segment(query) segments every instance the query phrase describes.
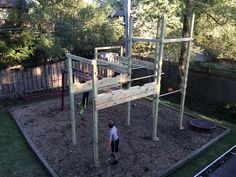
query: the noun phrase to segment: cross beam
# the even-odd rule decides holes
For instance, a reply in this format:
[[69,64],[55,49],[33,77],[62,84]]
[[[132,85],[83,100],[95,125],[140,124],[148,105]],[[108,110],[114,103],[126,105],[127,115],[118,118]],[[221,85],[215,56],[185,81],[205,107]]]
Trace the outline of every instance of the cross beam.
[[[97,81],[97,86],[98,90],[104,89],[105,88],[115,87],[125,83],[129,81],[128,75],[127,74],[123,74],[115,77],[105,77],[100,80]],[[92,89],[92,80],[91,80],[84,83],[74,83],[72,86],[72,93],[75,94],[81,93],[89,91],[93,90]]]
[[99,110],[116,105],[128,102],[129,101],[135,100],[138,99],[155,94],[157,93],[156,84],[155,82],[153,82],[140,86],[130,87],[130,89],[124,90],[117,90],[109,93],[105,93],[97,95],[97,99],[96,104],[97,110]]

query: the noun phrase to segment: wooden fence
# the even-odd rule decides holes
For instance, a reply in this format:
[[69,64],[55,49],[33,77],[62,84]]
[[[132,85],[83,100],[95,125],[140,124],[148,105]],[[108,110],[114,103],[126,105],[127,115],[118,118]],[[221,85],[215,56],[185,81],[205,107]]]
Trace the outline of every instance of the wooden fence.
[[[62,83],[62,70],[65,69],[65,62],[63,61],[57,63],[33,68],[13,70],[0,70],[0,98],[15,97],[33,94],[36,93],[53,90],[57,90],[61,89]],[[236,103],[236,73],[228,72],[219,70],[215,71],[215,70],[206,71],[199,68],[194,67],[190,67],[189,74],[187,93],[189,95],[197,98],[201,97],[207,100],[213,100],[218,102],[229,103]],[[179,80],[180,78],[177,64],[170,63],[168,62],[164,62],[163,71],[165,73],[162,77],[162,88],[170,88],[168,87],[178,88]],[[92,66],[87,64],[81,63],[78,61],[73,61],[73,67],[82,70],[82,71],[92,73]],[[110,70],[103,68],[99,68],[97,73],[101,76],[112,76],[114,73]],[[145,70],[135,70],[133,74],[137,77],[141,77],[143,75],[149,75],[153,73],[153,71]],[[74,82],[79,82],[79,78],[75,76],[74,78]]]
[[[210,101],[214,101],[218,103],[236,103],[236,73],[231,71],[227,71],[219,69],[207,69],[195,66],[196,65],[190,65],[189,72],[187,88],[187,95],[197,99],[201,98]],[[180,81],[180,77],[179,72],[178,65],[173,63],[165,62],[164,65],[163,72],[165,73],[162,77],[162,87],[168,88],[170,87],[177,88]]]
[[[65,61],[33,68],[23,69],[14,69],[10,70],[10,69],[0,71],[0,98],[12,97],[16,97],[36,93],[53,90],[57,90],[61,89],[62,83],[62,70],[65,69]],[[78,61],[73,61],[73,67],[82,70],[82,71],[91,73],[92,70],[92,66],[87,64],[81,63]],[[109,70],[102,68],[98,69],[99,73],[98,74],[102,76],[110,76],[114,73]],[[79,82],[79,77],[74,76],[74,82]]]

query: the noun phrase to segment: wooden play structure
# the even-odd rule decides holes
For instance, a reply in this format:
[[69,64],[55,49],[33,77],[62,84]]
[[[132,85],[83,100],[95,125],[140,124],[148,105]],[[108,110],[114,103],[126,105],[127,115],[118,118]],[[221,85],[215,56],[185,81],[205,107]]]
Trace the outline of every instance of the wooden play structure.
[[[120,57],[115,61],[107,61],[98,59],[98,51],[117,48],[119,47],[103,47],[95,49],[95,59],[92,60],[70,54],[66,54],[67,59],[67,63],[69,87],[71,117],[72,133],[72,141],[74,145],[77,142],[75,109],[74,100],[74,95],[88,91],[92,91],[93,109],[93,132],[94,140],[93,144],[94,148],[94,165],[99,166],[98,141],[98,111],[106,108],[127,102],[127,125],[131,126],[131,101],[134,100],[149,96],[153,96],[153,101],[152,105],[153,111],[153,119],[152,140],[158,140],[157,132],[158,114],[160,97],[165,95],[160,95],[161,81],[162,67],[164,44],[168,43],[187,42],[188,44],[188,50],[182,87],[179,91],[182,93],[179,120],[179,128],[183,130],[183,118],[185,98],[187,83],[188,72],[190,55],[191,43],[193,39],[194,14],[191,23],[191,30],[189,38],[165,38],[166,20],[165,16],[162,18],[159,38],[154,39],[137,37],[133,36],[133,21],[130,17],[129,29],[128,48],[128,53],[127,57],[123,57],[123,49],[120,48]],[[134,42],[151,42],[156,44],[156,49],[155,62],[150,62],[132,58],[132,47]],[[92,65],[92,79],[84,83],[73,83],[72,79],[73,74],[72,67],[72,60],[75,60]],[[115,77],[105,77],[98,80],[98,67],[103,67],[114,70],[120,74]],[[154,74],[138,78],[132,79],[132,70],[139,68],[146,68],[154,70]],[[131,86],[131,81],[145,79],[147,78],[155,78],[150,80],[150,82],[142,86]],[[127,84],[127,88],[123,88],[113,91],[99,94],[98,90],[119,86],[122,84]],[[176,93],[178,91],[174,91],[166,94]]]

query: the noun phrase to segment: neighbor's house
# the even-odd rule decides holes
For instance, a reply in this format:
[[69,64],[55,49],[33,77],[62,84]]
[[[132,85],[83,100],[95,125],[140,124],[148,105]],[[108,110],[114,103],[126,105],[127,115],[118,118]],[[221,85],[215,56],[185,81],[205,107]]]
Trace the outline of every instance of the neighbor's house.
[[4,22],[7,18],[9,13],[14,6],[16,5],[17,1],[20,1],[18,0],[0,0],[0,23],[4,23]]
[[36,0],[0,0],[0,24],[4,23],[5,21],[8,17],[9,13],[13,7],[18,3],[16,2],[22,1],[26,3],[27,4],[33,3],[38,5],[40,3]]

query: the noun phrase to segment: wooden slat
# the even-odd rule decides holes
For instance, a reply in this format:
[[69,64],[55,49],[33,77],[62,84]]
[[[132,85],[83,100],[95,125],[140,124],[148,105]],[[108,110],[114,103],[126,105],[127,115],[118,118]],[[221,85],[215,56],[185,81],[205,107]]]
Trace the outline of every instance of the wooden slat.
[[121,66],[115,63],[111,62],[110,62],[103,60],[98,59],[97,62],[98,66],[101,65],[99,66],[103,65],[107,68],[111,69],[120,73],[127,73],[128,71],[127,72],[127,67]]
[[59,87],[61,87],[62,81],[62,62],[60,62],[58,66],[58,80],[59,78],[58,83]]
[[[155,66],[153,62],[150,62],[138,59],[134,58],[132,58],[132,63],[134,63],[138,65],[142,65],[149,69],[153,69],[152,70],[156,67]],[[128,58],[126,57],[121,57],[119,58],[127,61],[128,61]]]
[[47,81],[46,76],[46,71],[45,66],[41,66],[42,73],[41,78],[42,85],[44,90],[48,89],[47,88],[47,83],[46,79]]
[[14,89],[14,96],[16,96],[19,89],[18,87],[17,76],[16,74],[18,73],[15,71],[13,71],[12,74],[12,81]]
[[4,83],[8,82],[6,80],[5,74],[6,76],[6,69],[4,72],[3,70],[1,74],[2,76],[2,89],[1,87],[2,92],[2,96],[5,97],[6,93],[5,95],[6,89],[6,84]]
[[55,68],[55,64],[53,64],[51,65],[51,69],[52,73],[51,71],[52,84],[52,88],[55,88],[56,87],[56,83],[55,79],[54,75],[55,77],[55,71],[56,73]]
[[31,87],[30,86],[30,80],[28,74],[28,68],[24,74],[25,76],[25,83],[27,88],[26,93],[28,93],[29,95]]
[[29,71],[30,71],[29,74],[31,75],[29,75],[32,88],[31,87],[31,92],[35,91],[36,87],[35,89],[34,83],[33,70],[33,68],[30,68]]
[[60,88],[59,87],[59,77],[58,66],[59,68],[58,63],[55,63],[55,70],[54,77],[56,89]]
[[18,90],[17,88],[17,93],[18,95],[22,95],[24,90],[23,79],[21,74],[21,70],[19,70],[14,74],[16,74],[17,86]]
[[41,79],[43,74],[42,71],[42,67],[38,67],[37,74],[38,77],[37,77],[39,85],[39,89],[42,90],[43,90],[43,84],[42,79]]
[[61,87],[60,86],[60,78],[61,80],[60,75],[60,70],[59,72],[60,68],[60,63],[56,63],[56,76],[57,82],[56,82],[57,84],[57,88]]
[[8,91],[7,95],[10,96],[13,94],[14,94],[14,89],[12,83],[12,72],[9,70],[7,70],[7,82],[8,90],[6,91]]
[[42,79],[41,79],[43,74],[42,71],[42,67],[37,67],[36,73],[37,75],[38,88],[39,90],[43,90],[43,84]]
[[[100,80],[99,79],[97,83],[98,85],[98,89],[102,89],[103,87],[103,89],[109,87],[114,86],[114,87],[119,85],[123,83],[126,83],[129,79],[128,80],[128,75],[126,74],[122,74],[124,75],[119,75],[115,77],[111,78],[104,78]],[[89,81],[88,81],[84,83],[76,83],[72,85],[72,89],[74,94],[84,92],[93,90],[92,89],[92,80],[91,80]]]
[[151,82],[153,83],[149,83],[142,86],[137,86],[129,88],[131,89],[125,90],[120,90],[114,91],[110,93],[105,93],[97,95],[96,104],[96,108],[99,110],[116,105],[124,103],[130,101],[142,98],[143,97],[149,96],[157,93],[157,87],[155,82]]
[[38,86],[37,75],[37,66],[36,68],[32,68],[32,76],[33,90],[35,91],[39,90]]
[[24,93],[24,95],[27,91],[27,88],[26,81],[27,83],[26,79],[26,75],[24,73],[26,72],[23,70],[21,70],[20,75],[21,73],[23,87]]
[[58,76],[59,81],[58,82],[60,88],[62,84],[62,76],[63,64],[61,61],[58,66],[58,70],[59,78]]
[[53,87],[52,80],[52,69],[51,65],[47,65],[46,69],[48,72],[47,76],[48,80],[48,89],[51,89]]
[[0,70],[0,97],[2,98],[4,96],[3,91],[4,87],[3,89],[3,70]]

